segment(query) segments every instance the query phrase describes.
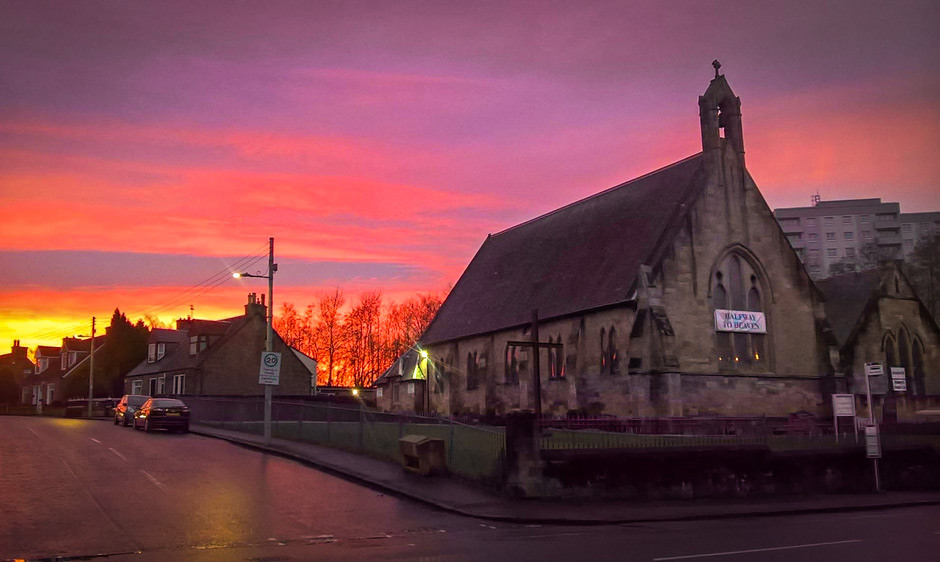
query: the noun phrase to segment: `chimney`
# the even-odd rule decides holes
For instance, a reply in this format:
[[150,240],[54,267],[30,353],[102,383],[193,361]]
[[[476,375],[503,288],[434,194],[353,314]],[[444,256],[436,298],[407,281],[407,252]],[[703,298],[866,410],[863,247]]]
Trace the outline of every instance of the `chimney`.
[[262,307],[265,306],[265,294],[262,294],[261,297],[260,303]]

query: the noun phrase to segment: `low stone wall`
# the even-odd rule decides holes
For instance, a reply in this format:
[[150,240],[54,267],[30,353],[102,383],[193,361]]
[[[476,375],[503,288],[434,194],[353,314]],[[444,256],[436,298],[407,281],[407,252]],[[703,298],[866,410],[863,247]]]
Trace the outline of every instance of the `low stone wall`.
[[[709,448],[673,450],[564,450],[542,451],[542,485],[538,495],[562,497],[634,498],[640,500],[767,497],[806,494],[863,492],[874,490],[873,462],[867,458],[863,447],[833,451],[805,451],[774,453],[764,446],[735,448]],[[940,489],[940,456],[934,447],[912,447],[887,451],[879,462],[882,490]]]

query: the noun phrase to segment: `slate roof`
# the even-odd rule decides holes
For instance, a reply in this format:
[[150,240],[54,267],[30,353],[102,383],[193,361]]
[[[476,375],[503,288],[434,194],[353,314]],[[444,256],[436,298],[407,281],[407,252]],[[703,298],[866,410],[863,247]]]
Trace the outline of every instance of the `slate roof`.
[[166,343],[166,348],[164,357],[152,363],[148,363],[146,359],[131,370],[126,377],[167,372],[171,370],[181,370],[190,368],[196,365],[199,355],[192,358],[189,354],[189,334],[183,330],[161,329],[153,329],[147,343]]
[[530,323],[532,308],[538,309],[540,318],[552,318],[630,301],[640,265],[652,265],[681,223],[678,219],[688,211],[694,199],[705,185],[704,156],[700,153],[488,237],[454,287],[420,341],[426,345],[499,330]]
[[875,294],[882,280],[882,272],[876,269],[859,272],[847,273],[820,280],[815,283],[825,297],[825,308],[828,322],[840,347],[846,344],[856,325],[862,317],[866,307]]
[[412,348],[404,353],[379,377],[374,381],[372,386],[377,386],[387,384],[393,377],[400,377],[404,380],[410,380],[414,378],[414,373],[419,357],[419,352]]
[[45,357],[49,357],[58,356],[60,353],[61,347],[49,346],[37,346],[37,350],[36,354],[41,355]]

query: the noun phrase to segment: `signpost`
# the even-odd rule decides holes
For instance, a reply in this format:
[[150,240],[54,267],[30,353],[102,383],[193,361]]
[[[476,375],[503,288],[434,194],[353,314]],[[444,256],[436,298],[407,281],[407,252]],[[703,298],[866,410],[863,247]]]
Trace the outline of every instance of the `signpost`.
[[874,407],[872,399],[870,378],[873,376],[884,376],[883,366],[878,363],[865,363],[866,384],[869,416],[869,424],[865,427],[866,447],[868,458],[872,458],[874,468],[875,484],[876,491],[880,493],[880,482],[878,468],[878,459],[880,456],[880,440],[877,423],[874,416]]
[[279,386],[279,378],[281,363],[281,354],[278,352],[266,352],[261,353],[261,363],[259,377],[259,384]]
[[867,458],[876,459],[881,457],[881,450],[878,427],[877,425],[867,425],[865,428],[866,450]]
[[837,443],[839,439],[838,422],[838,417],[852,417],[856,443],[858,442],[858,427],[855,421],[856,413],[855,402],[855,398],[854,394],[833,394],[832,399],[834,418],[834,427]]
[[[265,359],[273,349],[273,311],[274,307],[273,286],[273,276],[277,269],[277,265],[274,261],[274,238],[270,237],[269,242],[268,271],[266,275],[233,272],[233,277],[237,278],[244,277],[264,278],[268,280],[268,295],[266,341],[266,352],[262,354],[261,374],[258,382],[264,386],[264,443],[269,445],[271,437],[271,427],[273,387],[279,384],[280,357],[277,353],[276,364],[267,365],[267,369],[277,369],[273,372],[266,372]],[[264,382],[271,379],[275,382]]]
[[897,392],[904,392],[907,390],[906,385],[906,373],[904,367],[891,367],[890,370],[892,385],[893,390]]

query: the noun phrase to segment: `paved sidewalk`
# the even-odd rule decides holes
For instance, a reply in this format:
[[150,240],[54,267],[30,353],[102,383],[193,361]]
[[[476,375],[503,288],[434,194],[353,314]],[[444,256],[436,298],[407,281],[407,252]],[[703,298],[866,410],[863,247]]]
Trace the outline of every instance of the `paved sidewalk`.
[[594,525],[741,517],[864,510],[923,505],[940,505],[940,492],[893,492],[862,494],[831,495],[755,500],[704,500],[649,502],[627,501],[569,501],[507,498],[457,478],[439,477],[423,477],[407,472],[399,465],[328,447],[274,438],[268,446],[264,446],[262,436],[193,424],[191,432],[222,439],[248,447],[290,458],[355,482],[443,510],[485,520],[534,524]]

